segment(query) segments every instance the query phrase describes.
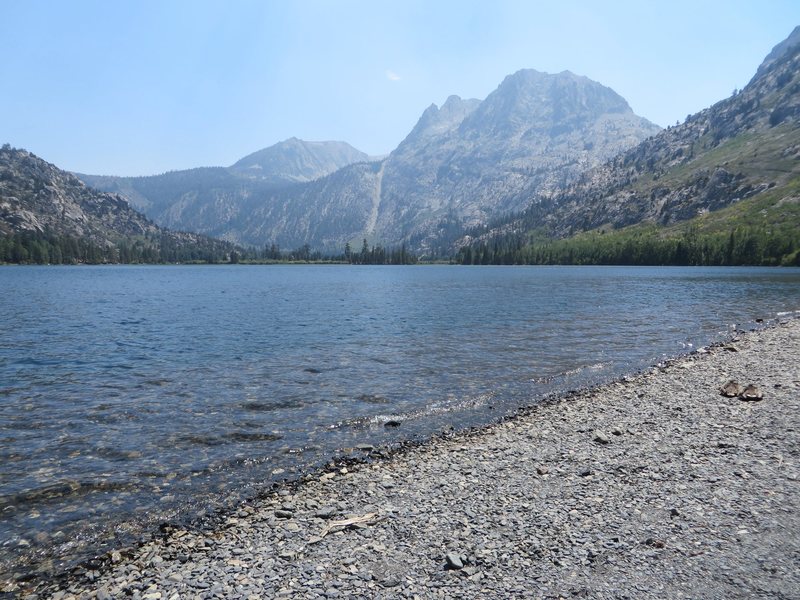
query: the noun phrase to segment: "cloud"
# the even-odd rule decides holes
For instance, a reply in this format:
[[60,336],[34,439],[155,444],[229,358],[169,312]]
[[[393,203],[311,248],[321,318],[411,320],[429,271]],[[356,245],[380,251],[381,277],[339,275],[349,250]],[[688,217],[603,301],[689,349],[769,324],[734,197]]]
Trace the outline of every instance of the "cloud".
[[390,70],[386,70],[386,76],[388,80],[393,81],[397,81],[401,80],[401,77],[396,73]]

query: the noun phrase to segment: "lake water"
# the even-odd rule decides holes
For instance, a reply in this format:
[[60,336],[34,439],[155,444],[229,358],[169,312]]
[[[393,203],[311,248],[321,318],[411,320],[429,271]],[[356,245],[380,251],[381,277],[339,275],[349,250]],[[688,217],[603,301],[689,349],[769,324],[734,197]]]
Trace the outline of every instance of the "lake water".
[[800,270],[745,268],[229,266],[107,266],[99,267],[7,267],[0,270],[0,574],[14,570],[59,569],[87,556],[132,541],[164,519],[189,519],[255,494],[269,484],[359,444],[388,444],[445,430],[480,424],[553,393],[603,381],[724,338],[736,327],[800,310]]

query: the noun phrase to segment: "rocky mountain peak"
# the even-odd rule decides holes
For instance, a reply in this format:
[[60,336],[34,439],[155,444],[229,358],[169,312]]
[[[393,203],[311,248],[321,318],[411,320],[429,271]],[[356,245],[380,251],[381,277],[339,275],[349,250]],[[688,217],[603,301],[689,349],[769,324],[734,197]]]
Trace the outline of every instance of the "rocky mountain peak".
[[288,139],[253,153],[241,159],[229,168],[232,172],[255,179],[275,181],[295,182],[310,181],[326,175],[352,163],[369,160],[369,156],[345,142],[335,141],[327,141],[311,142],[292,137]]
[[609,88],[587,78],[566,71],[556,74],[550,74],[530,69],[523,69],[507,77],[461,125],[461,131],[468,135],[470,131],[488,131],[494,135],[509,136],[522,135],[531,130],[550,130],[564,127],[577,128],[606,114],[634,114],[625,99]]
[[417,123],[403,143],[419,140],[423,138],[439,136],[456,127],[472,112],[479,106],[481,100],[473,99],[463,99],[456,95],[450,95],[440,109],[434,102],[424,111]]
[[[796,28],[789,37],[775,47],[747,86],[729,97],[687,118],[684,122],[646,139],[598,168],[587,171],[572,185],[546,189],[535,181],[521,194],[530,200],[522,219],[512,224],[513,219],[499,225],[495,232],[548,231],[555,237],[568,237],[577,232],[609,227],[620,228],[643,222],[669,226],[713,212],[738,202],[794,202],[800,163],[800,28]],[[759,223],[766,213],[759,208]]]

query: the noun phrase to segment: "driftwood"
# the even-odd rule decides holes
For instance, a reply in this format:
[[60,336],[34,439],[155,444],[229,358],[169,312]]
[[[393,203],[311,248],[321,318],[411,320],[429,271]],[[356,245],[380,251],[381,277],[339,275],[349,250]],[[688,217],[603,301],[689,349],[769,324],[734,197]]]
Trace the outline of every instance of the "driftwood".
[[330,533],[341,531],[345,529],[375,525],[385,518],[375,513],[367,513],[363,515],[331,522],[323,528],[319,535],[319,539],[323,538]]

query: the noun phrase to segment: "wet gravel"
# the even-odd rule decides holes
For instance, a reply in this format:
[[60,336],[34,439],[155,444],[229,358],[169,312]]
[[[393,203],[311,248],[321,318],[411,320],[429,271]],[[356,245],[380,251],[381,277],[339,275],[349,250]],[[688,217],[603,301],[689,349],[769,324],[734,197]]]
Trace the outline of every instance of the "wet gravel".
[[[260,598],[800,598],[800,319],[750,333],[614,383],[543,404],[482,430],[438,438],[385,459],[328,469],[244,506],[209,531],[174,529],[140,547],[112,553],[106,561],[27,591],[12,581],[3,584],[8,595],[59,600],[125,598],[157,599]],[[758,388],[764,398],[748,400],[724,396],[719,389],[731,380]]]

